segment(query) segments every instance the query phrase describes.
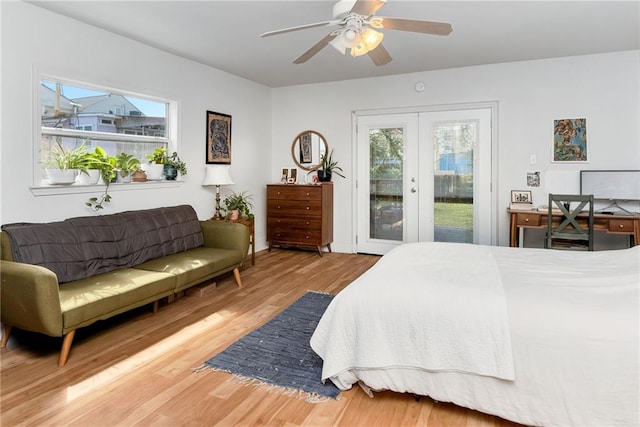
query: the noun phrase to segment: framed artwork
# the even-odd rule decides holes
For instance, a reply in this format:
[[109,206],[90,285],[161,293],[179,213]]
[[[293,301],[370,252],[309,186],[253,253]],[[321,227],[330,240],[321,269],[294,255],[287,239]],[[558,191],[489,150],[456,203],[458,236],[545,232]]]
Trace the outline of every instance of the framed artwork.
[[312,162],[312,136],[311,132],[306,132],[301,135],[300,140],[300,163],[307,164]]
[[527,172],[527,186],[530,187],[540,187],[540,171],[537,171],[533,172]]
[[296,183],[297,181],[297,169],[295,168],[291,168],[290,170],[290,174],[288,179],[288,183]]
[[289,171],[288,173],[288,168],[282,168],[281,175],[281,182],[283,183],[287,183],[288,181],[288,177]]
[[524,190],[512,190],[511,193],[511,203],[522,203],[531,204],[532,202],[532,192],[530,191]]
[[231,164],[231,116],[225,114],[207,111],[206,152],[206,164]]
[[553,147],[552,162],[587,162],[587,141],[586,118],[579,118],[577,119],[564,119],[554,120]]

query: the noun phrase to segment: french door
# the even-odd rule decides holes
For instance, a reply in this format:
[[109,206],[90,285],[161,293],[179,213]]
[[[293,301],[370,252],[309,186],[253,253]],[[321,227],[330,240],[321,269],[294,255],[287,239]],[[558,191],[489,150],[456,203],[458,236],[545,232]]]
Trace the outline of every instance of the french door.
[[490,244],[494,241],[491,185],[492,175],[492,161],[491,108],[476,108],[471,109],[378,115],[357,116],[357,252],[379,254],[384,254],[394,247],[405,242],[428,241],[458,242]]

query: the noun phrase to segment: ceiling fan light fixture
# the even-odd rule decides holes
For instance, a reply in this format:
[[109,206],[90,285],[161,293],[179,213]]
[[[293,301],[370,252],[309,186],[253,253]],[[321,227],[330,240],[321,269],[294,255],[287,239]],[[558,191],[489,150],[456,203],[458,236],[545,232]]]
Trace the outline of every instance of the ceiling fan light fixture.
[[371,51],[375,49],[379,46],[382,41],[384,34],[374,30],[371,28],[367,28],[363,30],[360,43],[356,46],[352,48],[350,52],[352,56],[357,57],[366,54]]
[[352,49],[360,44],[361,40],[361,36],[359,31],[354,27],[349,26],[342,30],[333,40],[329,42],[334,48],[344,55],[346,54],[346,49]]

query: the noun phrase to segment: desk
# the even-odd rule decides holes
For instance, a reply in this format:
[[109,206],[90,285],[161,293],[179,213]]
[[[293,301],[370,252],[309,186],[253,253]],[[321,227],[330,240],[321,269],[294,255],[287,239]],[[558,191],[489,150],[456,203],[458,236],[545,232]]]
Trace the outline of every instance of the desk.
[[[639,245],[640,239],[640,216],[636,215],[624,215],[594,214],[594,231],[600,230],[612,234],[623,234],[631,236],[631,246]],[[520,240],[520,228],[547,229],[547,211],[527,211],[506,209],[510,216],[510,241],[509,246],[518,248]],[[561,213],[553,213],[553,222],[559,224],[562,217]],[[588,215],[578,215],[578,223],[584,222],[586,224]]]

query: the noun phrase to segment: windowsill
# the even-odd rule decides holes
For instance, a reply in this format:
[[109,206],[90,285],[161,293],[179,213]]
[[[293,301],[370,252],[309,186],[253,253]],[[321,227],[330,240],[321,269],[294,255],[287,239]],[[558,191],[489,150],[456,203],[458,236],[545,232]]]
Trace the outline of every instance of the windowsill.
[[[46,196],[68,194],[73,194],[92,193],[104,191],[105,185],[80,185],[76,184],[66,185],[45,185],[33,186],[28,189],[36,196]],[[136,190],[146,190],[166,188],[175,188],[182,185],[185,181],[149,181],[145,182],[117,183],[110,184],[109,192]]]

